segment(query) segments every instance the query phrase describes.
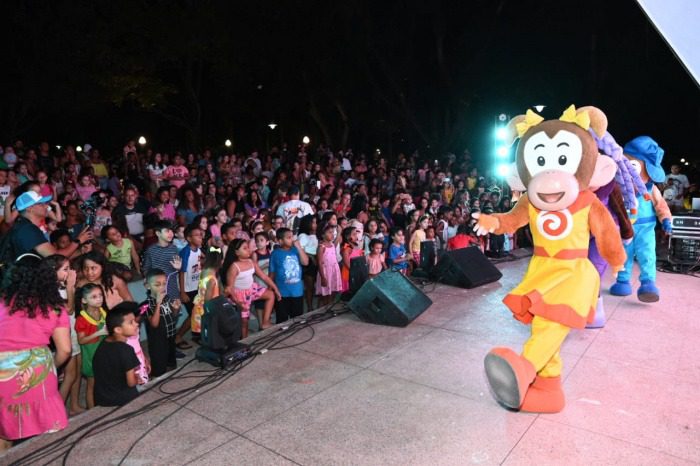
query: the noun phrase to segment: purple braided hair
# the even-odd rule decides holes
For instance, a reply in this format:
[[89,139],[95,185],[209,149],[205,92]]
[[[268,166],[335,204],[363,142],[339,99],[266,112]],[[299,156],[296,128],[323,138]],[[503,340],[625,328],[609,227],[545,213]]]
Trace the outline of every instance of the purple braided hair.
[[628,159],[624,156],[622,147],[617,143],[610,133],[606,132],[602,138],[599,138],[592,129],[588,130],[595,140],[598,148],[606,155],[610,156],[616,163],[618,169],[615,175],[615,180],[622,190],[625,207],[636,214],[637,206],[635,191],[643,196],[647,200],[651,199],[644,183]]

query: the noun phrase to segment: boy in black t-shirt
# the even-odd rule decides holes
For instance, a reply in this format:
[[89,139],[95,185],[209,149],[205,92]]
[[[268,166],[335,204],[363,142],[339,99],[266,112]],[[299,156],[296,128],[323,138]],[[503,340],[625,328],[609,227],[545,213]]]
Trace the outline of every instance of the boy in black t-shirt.
[[107,315],[106,324],[109,336],[98,347],[93,358],[93,367],[95,379],[94,394],[96,405],[103,406],[119,406],[124,405],[138,396],[136,385],[141,382],[136,371],[139,367],[140,363],[132,347],[127,343],[127,339],[137,333],[138,325],[135,319],[136,302],[124,302],[114,307]]

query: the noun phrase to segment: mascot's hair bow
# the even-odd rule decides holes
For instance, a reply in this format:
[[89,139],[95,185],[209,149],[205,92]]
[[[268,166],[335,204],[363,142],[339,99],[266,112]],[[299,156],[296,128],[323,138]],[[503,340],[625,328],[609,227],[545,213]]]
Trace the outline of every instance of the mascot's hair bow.
[[564,111],[559,120],[564,122],[573,123],[587,131],[590,127],[591,121],[588,112],[584,111],[577,113],[574,105],[572,104]]
[[537,125],[545,119],[528,108],[524,120],[517,123],[516,126],[517,133],[519,138],[522,138],[525,133],[532,127]]

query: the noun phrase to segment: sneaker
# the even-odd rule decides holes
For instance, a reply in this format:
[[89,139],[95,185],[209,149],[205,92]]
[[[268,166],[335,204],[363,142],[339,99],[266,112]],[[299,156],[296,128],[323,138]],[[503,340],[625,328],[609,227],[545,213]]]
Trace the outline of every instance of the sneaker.
[[184,359],[186,356],[187,355],[183,352],[179,350],[176,350],[175,353],[175,357],[178,359]]

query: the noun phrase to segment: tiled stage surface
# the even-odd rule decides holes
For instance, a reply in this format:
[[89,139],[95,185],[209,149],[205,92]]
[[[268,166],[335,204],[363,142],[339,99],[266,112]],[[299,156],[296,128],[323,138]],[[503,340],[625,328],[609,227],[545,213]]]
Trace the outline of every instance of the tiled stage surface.
[[[298,347],[267,352],[213,390],[159,403],[154,410],[80,441],[66,460],[69,465],[117,465],[135,440],[141,439],[122,464],[133,465],[179,465],[355,464],[608,465],[657,465],[700,464],[700,279],[688,276],[659,274],[662,301],[654,305],[642,304],[633,296],[623,299],[604,294],[609,321],[605,329],[573,331],[562,348],[567,406],[559,415],[537,415],[508,412],[495,403],[486,384],[482,360],[493,345],[507,345],[519,350],[528,335],[528,328],[513,319],[500,300],[522,278],[528,259],[500,265],[505,277],[499,282],[468,291],[439,285],[429,295],[435,303],[407,328],[380,327],[360,322],[352,315],[343,315],[316,325],[314,339]],[[35,451],[47,452],[45,445],[66,433],[61,433],[26,442],[12,449],[0,462],[5,465]],[[71,430],[87,423],[94,433],[108,410],[99,408],[71,420]],[[151,391],[110,417],[153,404],[161,396]],[[312,334],[307,329],[285,343],[303,342]],[[192,379],[169,384],[173,391],[195,383]],[[48,457],[30,464],[60,464],[60,459]],[[187,370],[206,370],[204,363],[189,364]]]

